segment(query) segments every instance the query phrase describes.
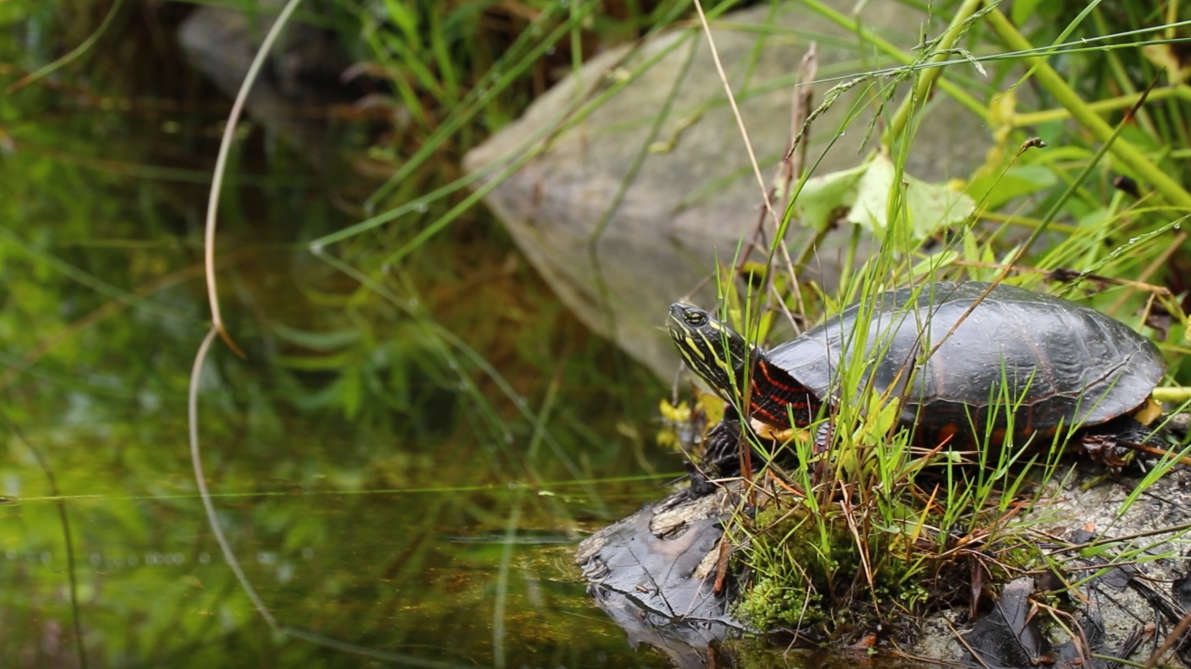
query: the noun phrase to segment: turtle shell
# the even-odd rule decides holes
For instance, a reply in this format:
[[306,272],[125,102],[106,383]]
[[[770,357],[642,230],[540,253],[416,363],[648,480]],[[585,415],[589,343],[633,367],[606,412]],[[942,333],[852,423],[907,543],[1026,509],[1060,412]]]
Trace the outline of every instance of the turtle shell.
[[[996,286],[981,300],[990,284],[939,282],[882,293],[866,304],[853,305],[816,328],[767,352],[768,362],[785,370],[821,399],[834,404],[844,397],[860,397],[858,387],[843,393],[838,372],[841,359],[852,360],[856,351],[864,350],[864,384],[892,399],[902,398],[900,422],[916,426],[918,441],[942,440],[987,428],[995,441],[1002,441],[1010,410],[1014,436],[1020,440],[1037,433],[1054,434],[1059,427],[1086,427],[1134,412],[1145,403],[1164,372],[1164,361],[1152,342],[1115,319],[1073,302],[1002,284]],[[862,308],[872,309],[867,332],[858,331]]]

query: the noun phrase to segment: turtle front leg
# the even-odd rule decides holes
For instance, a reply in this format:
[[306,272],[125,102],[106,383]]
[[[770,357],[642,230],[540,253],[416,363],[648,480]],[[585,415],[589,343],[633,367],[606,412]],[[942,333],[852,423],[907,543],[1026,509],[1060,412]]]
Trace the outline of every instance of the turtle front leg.
[[[741,448],[747,447],[749,436],[770,441],[777,445],[788,442],[800,428],[788,428],[781,430],[753,421],[747,424],[741,420],[738,413],[731,405],[726,405],[722,420],[709,431],[704,439],[700,464],[688,461],[686,465],[692,493],[699,497],[714,491],[715,485],[712,479],[738,476],[740,472],[740,458]],[[833,437],[833,428],[829,420],[821,423],[815,433],[811,451],[814,456],[820,456],[828,451]]]
[[1105,466],[1115,474],[1121,472],[1133,459],[1134,453],[1139,452],[1159,456],[1166,454],[1169,446],[1166,429],[1144,424],[1128,414],[1080,432],[1078,439],[1080,447],[1093,461]]
[[684,464],[689,482],[689,494],[695,498],[700,498],[714,493],[717,489],[717,485],[709,475],[701,469],[692,461],[686,460]]
[[711,494],[717,487],[712,479],[739,475],[739,450],[744,442],[741,422],[734,408],[729,405],[725,407],[723,419],[710,430],[704,438],[702,452],[699,465],[689,460],[685,464],[692,494],[699,497]]
[[731,405],[725,406],[723,419],[710,430],[705,438],[703,450],[701,458],[703,462],[713,467],[722,475],[731,476],[739,473],[739,459],[740,449],[746,442],[742,430],[742,423],[737,412]]

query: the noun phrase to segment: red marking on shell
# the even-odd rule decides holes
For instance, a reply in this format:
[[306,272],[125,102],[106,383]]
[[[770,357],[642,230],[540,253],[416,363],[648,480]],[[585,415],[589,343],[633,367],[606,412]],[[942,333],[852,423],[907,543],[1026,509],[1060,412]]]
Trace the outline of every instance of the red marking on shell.
[[[806,388],[798,384],[792,386],[777,379],[771,374],[770,365],[766,360],[762,359],[758,361],[757,367],[764,376],[767,382],[786,392],[795,393],[806,392]],[[782,371],[782,374],[789,378],[788,374]]]
[[751,413],[758,414],[767,420],[771,425],[783,425],[789,421],[784,417],[777,417],[762,406],[754,402],[750,404]]
[[[795,413],[809,408],[810,404],[804,389],[796,395],[805,399],[801,401],[795,401],[772,393],[764,394],[754,379],[750,383],[750,413],[758,414],[765,418],[772,425],[783,428],[791,426],[789,410],[793,409]],[[775,415],[766,405],[772,406],[777,405],[783,409],[781,415]]]

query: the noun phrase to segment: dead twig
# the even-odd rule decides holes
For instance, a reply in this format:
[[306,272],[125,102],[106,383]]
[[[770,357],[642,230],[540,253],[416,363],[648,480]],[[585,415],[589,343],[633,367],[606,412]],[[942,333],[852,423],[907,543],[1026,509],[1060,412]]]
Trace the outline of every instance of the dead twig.
[[204,259],[206,270],[206,279],[213,326],[227,346],[240,358],[246,357],[227,332],[221,316],[215,271],[215,237],[222,183],[238,123],[250,91],[282,30],[302,0],[289,0],[279,14],[263,40],[254,58],[234,101],[226,123],[213,173],[208,205],[204,238]]

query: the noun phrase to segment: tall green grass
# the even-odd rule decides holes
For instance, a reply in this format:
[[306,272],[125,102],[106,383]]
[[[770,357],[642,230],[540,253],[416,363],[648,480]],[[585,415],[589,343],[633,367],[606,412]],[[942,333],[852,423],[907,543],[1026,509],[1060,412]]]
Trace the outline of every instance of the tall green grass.
[[[661,55],[566,109],[492,171],[464,176],[459,164],[462,154],[513,119],[562,72],[575,73],[596,48],[670,30],[687,30],[674,50],[701,39],[689,1],[528,0],[521,2],[392,0],[372,6],[348,1],[303,7],[294,19],[337,30],[357,61],[371,63],[396,123],[363,153],[392,174],[348,204],[353,221],[301,205],[289,213],[302,223],[294,241],[307,255],[293,287],[313,308],[284,310],[285,322],[255,324],[252,299],[233,288],[232,326],[270,366],[280,390],[264,392],[243,367],[221,363],[228,385],[244,393],[220,409],[259,430],[280,424],[274,402],[380,430],[396,414],[406,437],[446,446],[474,433],[490,448],[472,449],[481,481],[513,480],[549,494],[552,476],[581,482],[586,509],[608,512],[590,479],[625,457],[653,468],[659,458],[641,456],[641,438],[616,438],[618,416],[640,415],[661,388],[583,334],[523,265],[505,268],[511,245],[478,206],[490,185],[468,192],[480,179],[505,176],[537,155],[539,141],[572,126],[651,67]],[[946,278],[1002,279],[1082,300],[1137,327],[1161,326],[1173,383],[1187,383],[1186,256],[1188,89],[1178,68],[1162,57],[1187,31],[1186,5],[1130,2],[1015,1],[1008,10],[969,1],[905,2],[905,7],[946,18],[949,28],[918,45],[894,44],[875,27],[814,0],[799,3],[849,31],[858,56],[894,64],[854,76],[825,71],[813,85],[829,103],[848,104],[848,92],[862,92],[845,130],[870,136],[872,150],[845,174],[817,174],[818,155],[794,179],[777,222],[826,229],[839,222],[815,215],[845,204],[830,183],[863,191],[863,214],[848,222],[852,243],[838,293],[795,279],[815,248],[773,249],[753,271],[765,279],[765,292],[716,267],[728,317],[759,341],[789,312],[813,321],[892,287]],[[36,379],[8,399],[22,412],[66,406],[63,389],[99,397],[114,390],[70,370],[99,362],[69,342],[89,325],[126,309],[198,332],[203,318],[192,303],[196,292],[156,297],[156,284],[128,266],[102,276],[77,245],[129,250],[146,240],[123,241],[139,228],[113,225],[120,237],[91,238],[95,219],[130,220],[141,212],[178,207],[177,183],[205,180],[199,169],[178,169],[160,155],[94,156],[90,138],[60,145],[62,90],[80,114],[153,102],[108,96],[125,76],[112,37],[121,24],[120,4],[77,3],[54,15],[53,3],[0,3],[0,19],[58,25],[64,54],[43,42],[5,46],[5,87],[55,62],[53,77],[32,78],[12,96],[0,96],[0,150],[44,158],[6,172],[5,220],[27,222],[28,230],[6,229],[2,260],[22,275],[7,286],[23,297],[4,318],[15,349],[37,353],[42,332],[64,333],[43,352],[11,361]],[[734,529],[733,540],[755,581],[778,595],[751,605],[760,618],[785,627],[825,617],[811,608],[851,591],[878,613],[921,610],[933,594],[909,585],[958,554],[956,532],[1009,554],[1029,548],[1011,521],[1039,496],[1027,493],[1026,462],[996,461],[974,471],[946,460],[937,488],[914,485],[930,460],[913,458],[876,397],[858,396],[840,404],[826,479],[801,468],[778,472],[805,495]],[[929,125],[930,97],[950,96],[987,123],[995,144],[980,169],[952,185],[916,182],[904,167]],[[225,206],[221,258],[249,234],[252,211],[235,197]],[[233,188],[290,186],[301,178],[250,175],[242,146],[233,153]],[[56,287],[75,282],[95,320],[59,313]],[[96,207],[102,193],[127,177],[141,177],[123,204]],[[535,502],[560,525],[570,527],[571,510],[544,493]],[[182,265],[189,257],[168,239],[157,262]],[[702,7],[711,23],[742,2],[708,2]],[[1044,479],[1066,471],[1047,456],[1032,465]],[[1120,174],[1141,184],[1140,199],[1112,186]],[[518,493],[506,524],[514,529],[526,503]],[[756,471],[777,466],[780,452],[764,452]],[[858,367],[846,370],[848,388],[863,387]],[[875,235],[880,252],[865,258],[861,244]],[[499,588],[508,588],[509,553],[504,551]],[[500,250],[492,255],[459,251],[485,244]],[[1036,134],[1049,146],[1021,151]],[[764,172],[781,158],[760,152]],[[804,461],[812,456],[804,440],[794,445]],[[811,133],[839,132],[811,123]],[[809,537],[796,551],[790,536]],[[777,25],[754,29],[781,35]]]
[[[776,277],[756,291],[755,282],[720,274],[720,292],[727,296],[725,317],[746,333],[767,332],[773,317],[808,304],[825,304],[821,318],[857,300],[862,306],[851,351],[864,352],[875,295],[887,289],[945,279],[1003,281],[1086,301],[1160,340],[1174,383],[1186,383],[1188,344],[1184,268],[1189,261],[1184,221],[1191,209],[1185,171],[1169,156],[1185,143],[1186,110],[1178,104],[1183,78],[1156,55],[1182,41],[1180,17],[1143,14],[1136,3],[1014,3],[1014,18],[976,2],[942,3],[951,25],[914,53],[902,51],[855,20],[812,0],[803,4],[856,34],[858,42],[904,64],[880,74],[897,85],[873,86],[875,72],[839,83],[825,94],[825,106],[836,102],[835,92],[869,86],[872,118],[883,121],[881,140],[857,168],[832,175],[802,174],[781,224],[850,224],[856,232],[838,297],[789,280],[799,267],[782,263],[775,244],[759,273]],[[796,451],[796,461],[812,464],[784,471],[796,495],[760,478],[746,498],[766,509],[755,516],[740,514],[730,535],[745,576],[747,593],[738,610],[761,629],[779,628],[811,637],[925,611],[967,594],[955,588],[977,570],[991,581],[1046,562],[1030,535],[1038,520],[1022,522],[1021,517],[1042,505],[1052,486],[1070,476],[1057,441],[1033,452],[980,448],[975,463],[960,464],[956,454],[915,455],[890,412],[890,401],[865,384],[866,358],[880,355],[880,348],[840,364],[840,396],[828,412],[835,439],[826,457],[812,457],[813,427],[777,450],[753,438],[762,474],[778,463],[783,449]],[[924,105],[931,95],[950,95],[987,121],[996,144],[972,178],[952,184],[922,184],[904,170],[919,135],[930,132]],[[952,72],[972,67],[997,70],[1006,87],[983,97]],[[1017,28],[1026,5],[1053,18],[1028,37]],[[1017,91],[1032,88],[1053,110],[1020,111]],[[1157,559],[1148,545],[1121,553],[1114,559]],[[1120,175],[1144,185],[1138,197],[1113,186]],[[860,260],[859,240],[872,236],[880,243],[876,253]],[[1160,474],[1150,473],[1122,508],[1121,515]],[[1011,410],[1022,398],[998,397],[996,403],[1012,422]],[[825,221],[820,212],[850,208],[846,221]],[[991,426],[972,423],[972,433],[989,440]],[[1181,454],[1175,447],[1159,469],[1167,472]],[[1104,100],[1106,89],[1122,93],[1116,100]],[[1089,43],[1111,45],[1106,50],[1084,48]]]

